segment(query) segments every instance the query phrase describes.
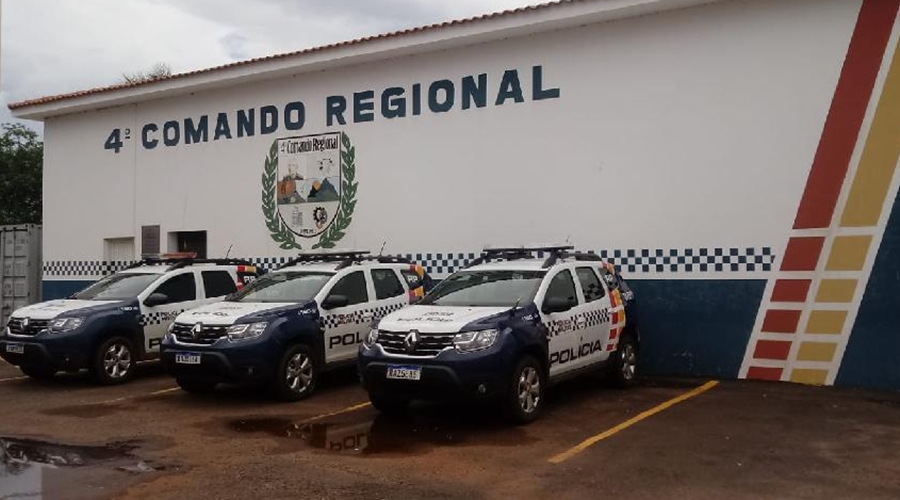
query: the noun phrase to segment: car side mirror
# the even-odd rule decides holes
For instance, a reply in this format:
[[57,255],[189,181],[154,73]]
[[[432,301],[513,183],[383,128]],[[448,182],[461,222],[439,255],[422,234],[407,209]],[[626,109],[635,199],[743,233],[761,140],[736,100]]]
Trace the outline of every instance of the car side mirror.
[[324,299],[321,305],[322,308],[326,310],[347,306],[349,303],[349,298],[344,295],[330,295]]
[[168,303],[170,298],[165,294],[156,292],[149,295],[144,301],[144,305],[148,307],[152,307]]
[[559,313],[567,311],[571,309],[572,305],[569,300],[559,297],[549,297],[544,302],[542,310],[545,314]]

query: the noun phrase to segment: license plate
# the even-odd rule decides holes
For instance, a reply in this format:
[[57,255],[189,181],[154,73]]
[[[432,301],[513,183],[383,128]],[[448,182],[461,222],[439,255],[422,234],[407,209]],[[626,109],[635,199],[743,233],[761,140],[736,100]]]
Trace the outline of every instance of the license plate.
[[198,353],[175,353],[175,362],[178,364],[182,364],[197,365],[201,364],[201,355]]
[[6,346],[6,352],[10,353],[19,354],[24,354],[24,344],[8,343]]
[[417,366],[406,366],[390,365],[387,369],[386,379],[405,380],[412,380],[416,381],[421,379],[421,367]]

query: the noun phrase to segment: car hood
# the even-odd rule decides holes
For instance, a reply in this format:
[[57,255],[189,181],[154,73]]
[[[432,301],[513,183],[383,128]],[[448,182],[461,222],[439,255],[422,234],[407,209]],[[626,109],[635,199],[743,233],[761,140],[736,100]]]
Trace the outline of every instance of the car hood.
[[458,332],[467,324],[508,311],[509,307],[454,307],[444,306],[414,305],[395,312],[383,318],[379,324],[379,329],[390,331],[407,331],[413,329],[427,333]]
[[232,325],[240,318],[250,315],[255,315],[287,307],[298,307],[303,304],[289,303],[261,303],[239,302],[217,302],[183,312],[176,317],[175,322],[190,324],[200,323],[216,325]]
[[121,301],[115,300],[111,301],[63,299],[38,303],[18,309],[11,316],[18,318],[27,317],[31,319],[46,320],[52,319],[63,313],[67,313],[84,309],[107,308],[103,306],[107,306],[123,304],[127,301]]

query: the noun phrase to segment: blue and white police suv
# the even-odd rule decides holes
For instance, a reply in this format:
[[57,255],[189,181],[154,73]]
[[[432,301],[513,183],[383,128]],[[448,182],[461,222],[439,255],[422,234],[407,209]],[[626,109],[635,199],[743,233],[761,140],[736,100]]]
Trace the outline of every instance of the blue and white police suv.
[[59,370],[76,371],[86,368],[103,384],[124,383],[132,377],[136,362],[157,357],[160,344],[171,322],[182,311],[221,300],[257,277],[256,267],[246,261],[222,259],[145,259],[122,271],[108,276],[66,299],[38,303],[14,311],[0,336],[0,356],[9,363],[16,365],[28,376],[38,379],[53,377]]
[[[360,349],[358,367],[373,406],[384,412],[402,411],[414,399],[494,399],[501,403],[508,417],[519,424],[533,421],[540,413],[548,384],[597,368],[610,367],[614,381],[624,386],[634,381],[640,337],[634,318],[634,295],[615,268],[594,254],[573,252],[570,246],[531,248],[488,249],[481,258],[441,282],[417,304],[386,316],[371,329]],[[535,252],[547,253],[547,258],[536,258]]]
[[267,386],[279,399],[290,401],[302,399],[312,394],[320,374],[326,370],[355,363],[359,344],[367,333],[372,321],[407,305],[421,297],[429,279],[421,267],[397,257],[367,256],[368,252],[332,252],[305,254],[260,278],[223,302],[185,312],[177,317],[163,343],[162,358],[167,372],[174,376],[182,389],[189,392],[208,392],[221,382]]

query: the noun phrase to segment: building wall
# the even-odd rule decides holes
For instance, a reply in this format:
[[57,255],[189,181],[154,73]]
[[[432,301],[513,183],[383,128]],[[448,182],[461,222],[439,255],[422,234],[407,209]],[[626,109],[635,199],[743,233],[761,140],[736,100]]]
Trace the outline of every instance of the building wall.
[[[139,236],[141,225],[161,225],[164,246],[169,231],[207,230],[210,256],[243,256],[271,264],[297,253],[288,242],[276,240],[264,214],[264,172],[278,138],[339,132],[350,141],[341,150],[353,154],[356,188],[352,220],[337,245],[411,255],[440,278],[478,254],[482,246],[568,241],[606,256],[632,280],[640,301],[645,365],[650,372],[796,379],[785,360],[756,360],[759,341],[789,342],[789,357],[804,344],[783,331],[771,339],[764,326],[777,280],[783,280],[785,253],[798,234],[795,220],[828,127],[851,40],[870,53],[893,53],[896,0],[734,1],[353,66],[49,119],[45,127],[45,298],[77,288],[117,266],[103,261],[103,238]],[[236,111],[272,105],[281,111],[298,100],[305,107],[302,128],[290,131],[284,122],[272,133],[237,138]],[[326,121],[328,96],[353,96],[371,90],[374,96],[373,120],[354,122],[351,109],[344,125]],[[165,146],[161,133],[167,121],[199,120],[204,114],[209,119],[206,142]],[[877,78],[869,93],[854,86],[848,93],[868,118],[884,85],[887,66],[877,54],[868,56]],[[486,74],[489,89],[486,106],[463,108],[463,78]],[[453,82],[455,102],[445,113],[428,109],[428,85],[443,78]],[[382,90],[403,87],[408,107],[406,116],[388,119],[381,114]],[[516,70],[522,87],[522,103],[511,97],[497,104],[510,70]],[[891,21],[878,29],[857,29],[867,8]],[[799,380],[831,384],[841,359],[829,360],[824,377]],[[141,135],[147,123],[158,126],[156,148],[144,146]],[[414,116],[410,99],[415,83],[422,84],[422,112]],[[228,116],[232,138],[214,132],[219,112]],[[118,152],[103,147],[112,130],[119,129],[123,143]],[[293,235],[291,240],[306,250],[322,240]],[[838,126],[837,134],[855,146],[857,131]],[[800,276],[819,286],[826,269]],[[861,284],[847,307],[859,308],[865,286]],[[833,236],[829,220],[815,231]],[[801,301],[802,316],[816,307]],[[505,90],[514,97],[514,85],[507,79]],[[858,375],[847,383],[870,383]],[[536,66],[543,81],[535,83]],[[875,222],[872,234],[884,229]]]

